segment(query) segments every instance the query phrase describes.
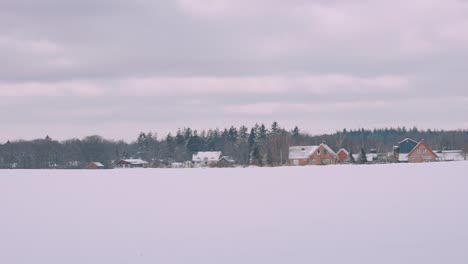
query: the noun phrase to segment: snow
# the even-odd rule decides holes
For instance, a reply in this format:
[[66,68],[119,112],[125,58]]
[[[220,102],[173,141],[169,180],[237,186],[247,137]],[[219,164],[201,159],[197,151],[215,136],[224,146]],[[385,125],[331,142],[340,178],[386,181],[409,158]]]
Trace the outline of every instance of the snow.
[[408,155],[410,154],[400,153],[399,153],[398,157],[400,162],[407,162],[408,160]]
[[325,144],[321,144],[320,146],[322,146],[330,153],[334,156],[337,157],[337,155],[329,146]]
[[439,159],[439,160],[444,161],[460,161],[465,160],[465,154],[460,150],[454,150],[450,151],[447,151],[435,152]]
[[210,151],[208,152],[200,152],[193,154],[192,162],[193,161],[202,161],[206,160],[211,161],[217,161],[221,158],[222,154],[222,152],[218,151]]
[[96,165],[98,167],[104,167],[104,165],[102,163],[98,162],[92,162],[92,164]]
[[344,148],[340,149],[337,153],[338,154],[342,152],[343,152],[347,155],[349,155],[349,152],[345,149]]
[[311,155],[317,150],[319,146],[293,146],[289,148],[289,158],[290,160],[299,159],[306,159]]
[[148,162],[141,159],[124,159],[124,161],[133,165],[143,165],[148,164]]
[[261,263],[276,264],[291,263],[298,264],[321,263],[391,264],[438,263],[465,264],[468,257],[468,176],[468,161],[439,163],[371,165],[352,165],[231,169],[152,169],[130,170],[0,170],[0,263],[17,264],[43,263],[52,264],[90,264],[117,263],[148,264],[152,263],[255,264]]

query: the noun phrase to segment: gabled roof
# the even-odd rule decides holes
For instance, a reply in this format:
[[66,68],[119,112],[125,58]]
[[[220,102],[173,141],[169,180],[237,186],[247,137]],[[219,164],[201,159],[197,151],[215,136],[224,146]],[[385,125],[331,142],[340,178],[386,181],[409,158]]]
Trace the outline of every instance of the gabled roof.
[[91,162],[91,164],[93,164],[97,166],[98,167],[104,167],[104,165],[102,163],[98,162]]
[[399,144],[400,144],[406,141],[411,141],[415,143],[419,143],[418,142],[410,138],[405,138],[405,139],[399,142]]
[[207,152],[200,152],[193,154],[192,161],[201,161],[206,160],[213,161],[217,161],[221,158],[222,154],[222,152],[220,151],[211,151]]
[[349,152],[345,149],[344,148],[340,149],[337,153],[338,155],[341,151],[342,152],[346,153],[346,155],[349,155]]
[[135,165],[144,165],[149,163],[141,159],[125,159],[120,161],[119,162],[123,161],[130,164]]
[[323,143],[318,147],[322,146],[330,153],[335,157],[337,157],[337,155],[327,144]]
[[306,159],[316,151],[319,147],[320,146],[292,146],[290,147],[289,148],[289,159]]
[[235,160],[232,158],[228,156],[224,156],[220,158],[219,161],[225,160],[226,161],[230,163],[235,163]]
[[424,141],[420,141],[407,155],[408,157],[411,154],[421,145],[425,146],[435,157],[439,157],[438,156],[427,144],[426,145]]

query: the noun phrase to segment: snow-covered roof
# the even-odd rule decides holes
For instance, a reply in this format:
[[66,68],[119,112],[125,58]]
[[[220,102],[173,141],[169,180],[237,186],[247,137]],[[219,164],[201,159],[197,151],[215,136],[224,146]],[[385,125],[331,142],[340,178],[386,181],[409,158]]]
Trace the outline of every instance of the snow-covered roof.
[[343,149],[340,149],[337,153],[343,152],[347,154],[345,155],[349,155],[349,153],[346,149],[342,148]]
[[319,147],[320,146],[291,146],[289,149],[289,158],[290,160],[297,159],[306,159],[316,151]]
[[232,157],[226,156],[221,157],[219,160],[226,160],[226,161],[231,163],[235,163],[235,161]]
[[92,162],[92,164],[96,165],[98,167],[104,167],[104,165],[102,163],[98,162]]
[[402,143],[409,140],[410,141],[415,142],[413,143],[418,143],[418,142],[410,138],[406,138],[398,143],[401,144]]
[[222,154],[222,152],[220,151],[211,151],[207,152],[200,152],[193,154],[192,161],[201,161],[206,160],[213,161],[217,161],[221,158]]
[[465,154],[460,150],[448,150],[450,151],[446,151],[436,152],[436,153],[439,159],[439,160],[446,161],[460,161],[465,160]]
[[330,153],[334,156],[337,157],[337,155],[327,144],[323,143],[319,146],[322,146]]
[[291,146],[289,149],[289,158],[290,160],[299,159],[306,159],[308,158],[322,146],[331,154],[335,157],[337,157],[337,155],[329,146],[324,143],[320,144],[322,145],[316,146]]
[[122,161],[124,161],[133,165],[142,165],[147,164],[149,163],[141,159],[125,159]]

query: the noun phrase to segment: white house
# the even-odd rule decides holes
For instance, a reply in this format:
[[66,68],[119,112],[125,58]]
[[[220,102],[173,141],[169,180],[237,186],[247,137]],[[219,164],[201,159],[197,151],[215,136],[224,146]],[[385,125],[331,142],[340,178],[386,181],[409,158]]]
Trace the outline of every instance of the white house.
[[211,151],[207,152],[198,152],[194,154],[193,153],[192,161],[196,167],[205,167],[209,166],[216,165],[222,156],[222,152],[220,151]]

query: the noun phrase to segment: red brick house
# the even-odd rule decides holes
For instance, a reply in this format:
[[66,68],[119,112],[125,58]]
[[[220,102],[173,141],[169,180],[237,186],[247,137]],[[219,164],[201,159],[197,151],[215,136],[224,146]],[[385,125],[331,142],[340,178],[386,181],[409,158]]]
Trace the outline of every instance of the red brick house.
[[322,145],[316,146],[296,146],[290,147],[289,152],[289,165],[294,166],[317,165],[321,165],[336,164],[337,162],[338,156],[329,146],[324,143],[320,144]]
[[431,162],[436,161],[438,157],[428,145],[423,141],[421,141],[409,152],[407,156],[408,162],[413,163],[427,162]]
[[348,161],[349,153],[346,149],[343,148],[339,150],[337,154],[338,157],[337,162],[341,164],[343,164],[347,162]]

